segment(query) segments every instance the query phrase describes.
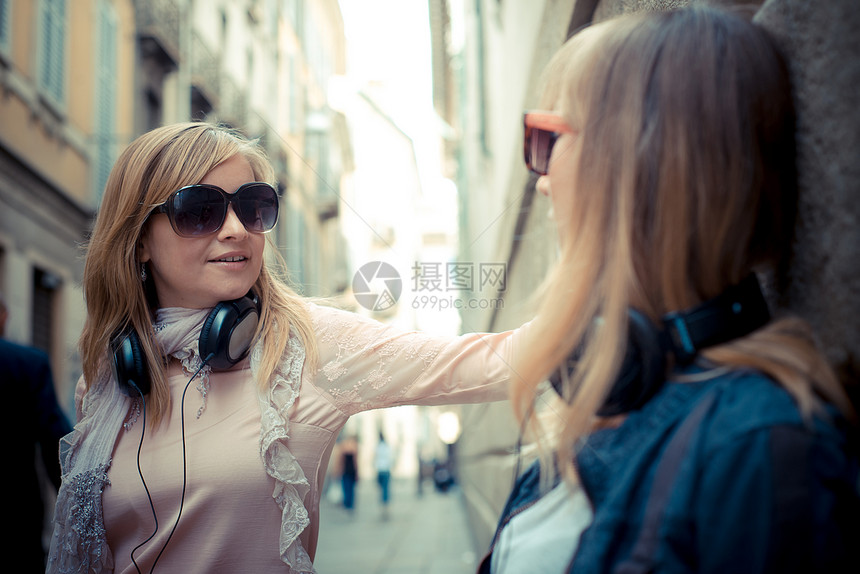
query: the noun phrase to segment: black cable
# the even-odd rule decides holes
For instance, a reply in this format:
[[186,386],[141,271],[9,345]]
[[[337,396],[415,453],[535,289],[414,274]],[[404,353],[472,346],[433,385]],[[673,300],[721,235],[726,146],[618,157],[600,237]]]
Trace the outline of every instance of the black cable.
[[138,573],[141,574],[140,568],[136,562],[134,556],[135,552],[151,540],[156,534],[158,530],[158,521],[151,495],[143,475],[140,465],[140,457],[145,434],[146,422],[146,401],[144,395],[134,381],[129,380],[128,385],[139,393],[143,404],[142,431],[137,453],[137,466],[140,477],[148,498],[152,512],[155,524],[155,529],[151,535],[132,550],[130,557]]
[[183,391],[181,402],[181,428],[182,442],[183,464],[183,483],[179,511],[176,519],[169,535],[159,553],[156,557],[150,570],[150,574],[154,571],[155,566],[162,555],[176,530],[183,509],[187,483],[186,447],[185,432],[184,407],[185,396],[190,384],[197,376],[208,362],[215,356],[214,352],[208,355],[197,370],[189,380]]
[[[183,464],[183,484],[179,512],[170,534],[156,557],[150,570],[150,574],[154,571],[155,566],[166,548],[176,529],[182,512],[187,484],[186,450],[185,433],[184,408],[185,396],[190,384],[202,370],[205,365],[211,360],[215,353],[210,353],[186,384],[181,401],[181,420]],[[135,552],[148,543],[157,533],[159,528],[157,515],[152,498],[144,477],[140,464],[140,459],[146,426],[146,403],[145,396],[133,380],[128,380],[129,386],[138,392],[143,404],[143,411],[142,430],[137,453],[137,468],[151,508],[155,524],[155,529],[149,537],[134,548],[131,552],[130,558],[138,574],[142,574],[134,556]]]

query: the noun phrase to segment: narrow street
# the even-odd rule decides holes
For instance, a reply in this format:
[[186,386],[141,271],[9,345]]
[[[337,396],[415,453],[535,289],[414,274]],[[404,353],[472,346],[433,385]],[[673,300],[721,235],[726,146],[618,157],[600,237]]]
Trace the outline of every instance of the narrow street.
[[[350,515],[338,501],[324,498],[321,503],[321,529],[315,564],[318,574],[474,574],[477,561],[481,558],[474,551],[461,493],[456,487],[446,493],[437,492],[430,481],[425,483],[422,495],[418,495],[415,481],[393,480],[387,520],[383,517],[379,501],[379,489],[374,479],[369,478],[359,482],[356,489],[356,507]],[[339,489],[339,483],[332,483],[331,489]]]

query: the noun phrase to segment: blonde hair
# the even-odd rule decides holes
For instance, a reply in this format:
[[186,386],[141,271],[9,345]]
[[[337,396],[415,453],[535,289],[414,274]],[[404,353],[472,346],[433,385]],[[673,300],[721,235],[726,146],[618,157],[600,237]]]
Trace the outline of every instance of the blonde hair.
[[[512,402],[521,421],[531,414],[538,386],[580,343],[584,347],[571,379],[569,403],[556,409],[561,423],[553,455],[565,475],[572,478],[575,447],[597,422],[595,415],[617,376],[627,346],[627,309],[633,306],[655,321],[670,311],[685,309],[714,297],[763,264],[779,264],[790,241],[796,200],[794,118],[787,68],[775,45],[761,28],[739,17],[708,7],[695,6],[671,12],[629,15],[598,25],[571,39],[550,62],[544,107],[556,108],[579,134],[569,156],[577,167],[571,189],[552,189],[552,194],[573,194],[573,211],[555,216],[565,218],[569,232],[563,235],[559,262],[548,278],[534,325],[513,363]],[[805,416],[817,406],[816,393],[853,417],[848,398],[822,355],[816,350],[808,327],[797,318],[776,320],[748,336],[703,352],[708,360],[731,367],[750,366],[767,373],[792,394]]]
[[[151,389],[147,404],[152,423],[155,427],[169,410],[170,395],[166,380],[166,364],[154,341],[152,323],[157,304],[153,289],[141,280],[138,247],[148,217],[153,207],[165,201],[170,194],[181,187],[199,182],[210,170],[238,153],[248,161],[256,180],[275,184],[274,172],[262,148],[236,131],[207,123],[189,122],[157,128],[139,137],[126,148],[117,161],[108,179],[101,205],[87,249],[83,286],[88,316],[79,343],[87,388],[109,371],[108,353],[111,337],[127,326],[133,327],[139,335],[151,374]],[[306,303],[287,285],[284,260],[267,239],[268,257],[253,288],[261,300],[261,319],[254,339],[266,341],[259,371],[259,385],[266,386],[288,342],[290,328],[294,329],[305,345],[308,366],[316,362],[316,346]]]

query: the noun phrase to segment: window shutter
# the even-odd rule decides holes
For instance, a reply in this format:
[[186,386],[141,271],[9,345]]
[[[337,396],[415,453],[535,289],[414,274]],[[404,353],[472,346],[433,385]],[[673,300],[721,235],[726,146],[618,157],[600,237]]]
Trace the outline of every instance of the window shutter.
[[114,162],[114,135],[116,131],[115,119],[116,115],[117,43],[118,24],[112,5],[104,0],[99,0],[98,5],[97,27],[95,89],[95,156],[93,164],[93,181],[97,198],[101,197]]
[[41,72],[40,77],[41,87],[54,104],[62,106],[65,98],[65,60],[66,16],[66,0],[41,0]]
[[32,345],[50,354],[52,352],[56,331],[54,321],[55,315],[54,306],[61,284],[61,280],[52,274],[37,268],[33,268],[33,293],[31,323],[32,335]]
[[11,16],[11,0],[0,0],[0,53],[4,54],[8,56],[11,50],[11,37],[10,39],[11,26],[10,22]]

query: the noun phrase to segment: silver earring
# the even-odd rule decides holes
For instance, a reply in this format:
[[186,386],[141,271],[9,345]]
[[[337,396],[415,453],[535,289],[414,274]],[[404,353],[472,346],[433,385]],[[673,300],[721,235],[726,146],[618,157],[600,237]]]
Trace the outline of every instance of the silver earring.
[[140,276],[141,282],[145,282],[147,279],[146,267],[145,263],[141,263],[140,268]]

